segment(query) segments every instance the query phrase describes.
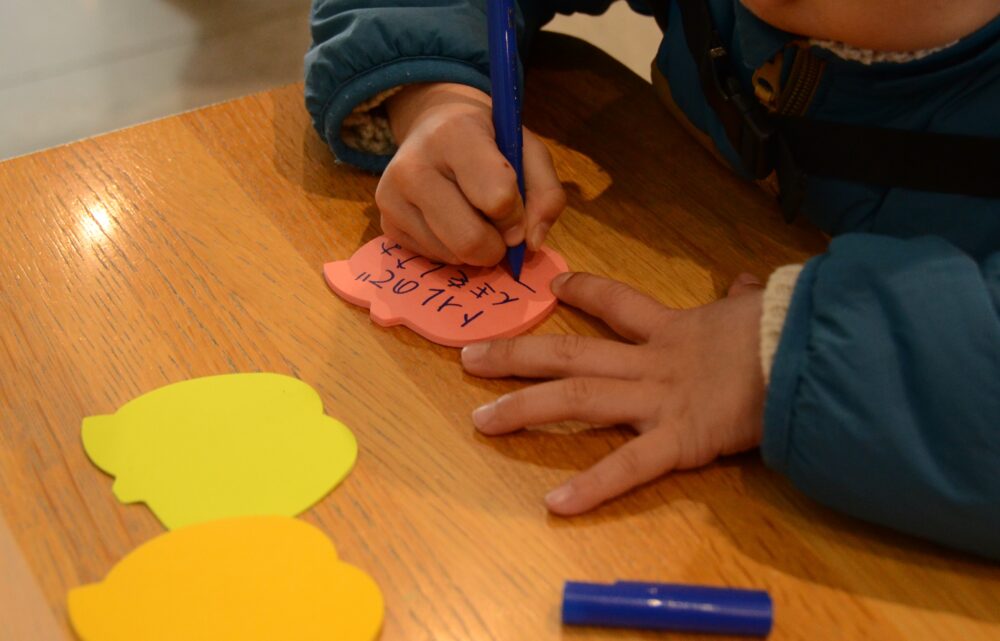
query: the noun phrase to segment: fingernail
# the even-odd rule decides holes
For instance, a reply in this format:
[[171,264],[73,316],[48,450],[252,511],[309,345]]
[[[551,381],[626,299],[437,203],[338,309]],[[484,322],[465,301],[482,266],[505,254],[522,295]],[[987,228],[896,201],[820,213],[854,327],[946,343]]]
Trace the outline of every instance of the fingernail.
[[504,232],[503,237],[505,244],[509,247],[518,245],[525,240],[525,234],[524,225],[518,224]]
[[546,504],[551,507],[557,507],[565,503],[571,499],[574,493],[572,486],[568,483],[549,492],[544,499]]
[[544,242],[547,234],[551,226],[545,223],[544,223],[540,223],[532,230],[529,241],[529,244],[532,251],[538,251]]
[[553,293],[557,293],[557,289],[561,288],[564,283],[570,278],[571,274],[570,272],[564,272],[554,277],[550,284],[550,288]]
[[480,359],[481,357],[485,355],[487,348],[487,344],[482,342],[468,345],[463,348],[461,352],[461,357],[463,364]]
[[472,418],[473,423],[477,429],[482,429],[488,425],[488,424],[496,414],[496,402],[491,402],[481,406],[472,412]]

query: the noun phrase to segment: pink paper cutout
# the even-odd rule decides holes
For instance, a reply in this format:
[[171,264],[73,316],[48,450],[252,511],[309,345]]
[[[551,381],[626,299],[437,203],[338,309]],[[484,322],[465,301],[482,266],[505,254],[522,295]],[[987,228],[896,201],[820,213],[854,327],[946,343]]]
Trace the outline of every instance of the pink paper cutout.
[[539,323],[556,307],[557,300],[551,292],[550,283],[555,276],[569,270],[565,261],[555,250],[544,247],[525,261],[520,282],[514,280],[504,264],[492,267],[454,266],[436,262],[404,249],[387,236],[380,236],[363,245],[349,260],[324,264],[325,279],[334,292],[353,304],[369,308],[372,320],[382,326],[403,325],[435,343],[459,348],[474,342],[518,335]]

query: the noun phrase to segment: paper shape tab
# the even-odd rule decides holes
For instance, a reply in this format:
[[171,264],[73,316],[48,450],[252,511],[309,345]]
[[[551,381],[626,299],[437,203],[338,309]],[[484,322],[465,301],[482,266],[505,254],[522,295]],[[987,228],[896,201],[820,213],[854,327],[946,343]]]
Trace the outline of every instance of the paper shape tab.
[[226,517],[273,514],[291,516],[310,508],[346,477],[357,457],[357,443],[349,428],[323,413],[321,398],[309,385],[289,376],[267,373],[246,373],[200,378],[169,385],[138,397],[122,406],[115,414],[84,418],[81,437],[88,457],[100,468],[116,478],[112,491],[124,503],[145,502],[166,527],[171,528]]
[[226,519],[181,528],[147,541],[115,565],[103,581],[73,589],[68,594],[68,613],[74,629],[83,641],[373,641],[380,631],[384,613],[383,597],[376,583],[361,569],[339,560],[333,543],[318,529],[295,518],[272,516]]
[[555,250],[545,247],[524,263],[520,281],[515,281],[503,264],[493,267],[454,266],[434,261],[408,251],[387,236],[380,236],[363,245],[349,260],[324,264],[324,276],[329,286],[339,295],[350,302],[370,309],[370,317],[381,326],[404,325],[433,342],[448,346],[461,347],[474,342],[517,335],[540,323],[556,306],[557,300],[550,288],[551,279],[568,269],[565,261]]

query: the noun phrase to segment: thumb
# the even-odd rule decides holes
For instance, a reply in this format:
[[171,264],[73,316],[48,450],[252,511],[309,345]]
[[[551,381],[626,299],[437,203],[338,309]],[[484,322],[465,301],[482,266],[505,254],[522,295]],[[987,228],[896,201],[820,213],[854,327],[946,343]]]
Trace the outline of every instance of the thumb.
[[554,167],[552,158],[545,144],[529,130],[524,130],[524,165],[526,192],[526,238],[529,248],[533,251],[537,251],[543,243],[549,230],[566,206],[566,196]]
[[549,230],[566,207],[566,192],[564,192],[548,149],[540,139],[525,128],[524,133],[524,180],[526,193],[525,233],[529,249],[536,252],[541,247]]
[[448,131],[448,140],[441,143],[445,148],[445,162],[460,190],[469,203],[486,217],[500,233],[507,246],[514,246],[525,239],[524,210],[515,170],[499,150],[490,130],[472,123],[465,123]]

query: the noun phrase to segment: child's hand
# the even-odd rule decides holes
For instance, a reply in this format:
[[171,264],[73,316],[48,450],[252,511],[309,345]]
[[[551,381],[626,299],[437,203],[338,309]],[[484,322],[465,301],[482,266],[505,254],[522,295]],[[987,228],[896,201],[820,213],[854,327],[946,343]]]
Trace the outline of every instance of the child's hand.
[[759,328],[762,300],[761,284],[748,275],[740,275],[730,288],[728,297],[691,310],[673,310],[619,282],[581,273],[563,275],[553,280],[552,289],[561,300],[598,317],[632,344],[582,336],[531,336],[470,345],[462,351],[463,366],[472,374],[487,377],[517,376],[555,379],[507,395],[473,412],[473,422],[481,432],[492,435],[564,420],[578,420],[597,425],[629,424],[641,434],[544,498],[552,512],[567,515],[580,513],[674,469],[687,469],[707,464],[719,456],[754,448],[761,440],[764,388],[759,355]]
[[565,196],[544,143],[525,128],[523,156],[527,200],[526,207],[521,202],[514,170],[497,148],[492,122],[490,97],[477,89],[462,85],[441,83],[410,86],[389,99],[387,105],[391,126],[399,148],[379,182],[375,198],[381,213],[382,230],[412,251],[452,264],[494,265],[503,259],[506,248],[526,240],[531,251],[539,249],[548,231],[565,206]]

